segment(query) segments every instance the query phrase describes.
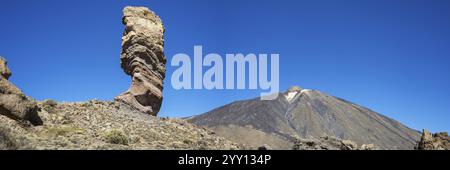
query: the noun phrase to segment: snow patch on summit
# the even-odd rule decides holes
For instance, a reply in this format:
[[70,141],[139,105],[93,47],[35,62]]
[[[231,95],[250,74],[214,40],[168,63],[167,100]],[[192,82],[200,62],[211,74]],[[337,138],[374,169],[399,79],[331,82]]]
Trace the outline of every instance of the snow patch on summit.
[[285,94],[284,95],[284,96],[288,102],[292,102],[296,97],[297,96],[300,94],[306,93],[311,91],[313,90],[307,89],[302,89],[304,90],[296,91],[290,91]]
[[289,93],[285,94],[285,97],[289,102],[293,100],[291,99],[295,99],[294,98],[298,93],[298,91],[295,91],[291,92],[287,92]]

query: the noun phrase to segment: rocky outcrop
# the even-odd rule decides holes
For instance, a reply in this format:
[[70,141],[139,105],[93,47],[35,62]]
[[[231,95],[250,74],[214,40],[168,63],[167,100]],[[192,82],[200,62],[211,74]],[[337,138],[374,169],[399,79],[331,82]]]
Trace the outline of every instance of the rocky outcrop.
[[142,112],[156,116],[160,109],[162,102],[163,81],[165,77],[165,68],[166,60],[163,49],[164,43],[163,35],[164,33],[164,28],[160,18],[155,13],[144,7],[125,7],[123,11],[123,23],[126,27],[122,39],[121,66],[125,73],[132,77],[132,83],[130,88],[125,92],[114,99],[116,100],[125,103]]
[[29,100],[23,93],[20,89],[18,89],[15,85],[8,81],[8,78],[12,75],[7,65],[7,61],[2,57],[0,57],[0,114],[4,115],[12,119],[19,121],[28,121],[34,125],[41,125],[42,122],[38,115],[38,109],[37,104],[33,101]]
[[450,150],[450,138],[446,132],[442,132],[433,134],[428,131],[429,130],[424,129],[420,140],[417,145],[415,149],[422,150]]
[[0,56],[0,74],[1,78],[8,79],[9,79],[9,78],[12,74],[10,70],[7,66],[7,62],[6,59]]
[[341,140],[337,138],[333,137],[324,136],[317,140],[313,139],[296,139],[294,143],[293,150],[376,150],[380,149],[373,144],[364,144],[359,147],[358,146],[355,142],[348,140]]

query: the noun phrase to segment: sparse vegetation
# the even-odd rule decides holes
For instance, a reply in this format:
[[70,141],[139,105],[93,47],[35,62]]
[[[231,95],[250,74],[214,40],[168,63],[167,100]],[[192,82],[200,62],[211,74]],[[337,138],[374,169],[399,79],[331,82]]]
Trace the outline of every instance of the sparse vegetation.
[[51,107],[55,107],[57,104],[57,102],[51,99],[48,99],[44,101],[43,104],[45,106]]
[[42,103],[42,108],[48,112],[54,114],[56,111],[55,107],[57,106],[57,102],[51,99],[48,99],[43,102]]
[[60,136],[65,136],[69,134],[80,134],[84,133],[84,130],[80,128],[75,127],[67,125],[63,125],[59,126],[49,127],[46,132],[47,134],[47,135],[55,137]]
[[0,150],[12,149],[16,149],[17,148],[17,144],[16,143],[9,134],[9,130],[2,127],[0,127]]
[[113,144],[128,145],[128,141],[129,141],[128,137],[124,132],[120,130],[115,129],[110,131],[109,131],[104,134],[104,139],[105,137],[106,142]]
[[188,144],[188,145],[193,143],[194,142],[188,139],[186,139],[182,141],[184,142],[182,143]]

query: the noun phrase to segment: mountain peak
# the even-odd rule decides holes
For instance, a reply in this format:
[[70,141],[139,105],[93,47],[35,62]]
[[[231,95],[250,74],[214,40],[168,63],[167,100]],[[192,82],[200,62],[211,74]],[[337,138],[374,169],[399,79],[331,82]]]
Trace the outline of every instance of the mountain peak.
[[287,104],[284,100],[262,101],[257,98],[249,100],[241,101],[226,105],[190,119],[188,121],[201,126],[206,126],[213,129],[220,135],[230,139],[235,142],[256,146],[261,146],[267,143],[271,148],[282,149],[292,148],[295,142],[294,138],[298,137],[302,139],[318,139],[323,136],[328,136],[335,137],[342,140],[350,140],[359,145],[368,144],[373,144],[381,149],[412,149],[419,138],[420,134],[416,131],[407,127],[392,119],[358,105],[315,90],[303,89],[297,86],[293,86],[281,95],[287,100]]
[[285,97],[287,101],[291,102],[295,97],[295,95],[296,97],[298,93],[301,93],[302,89],[301,87],[297,86],[293,86],[291,87],[284,93],[284,97]]
[[292,92],[300,92],[304,89],[299,86],[290,86],[292,87],[288,88],[287,93]]
[[312,90],[308,89],[304,89],[299,86],[293,86],[291,87],[284,93],[284,98],[285,96],[286,100],[290,102],[294,100],[298,94],[301,94]]

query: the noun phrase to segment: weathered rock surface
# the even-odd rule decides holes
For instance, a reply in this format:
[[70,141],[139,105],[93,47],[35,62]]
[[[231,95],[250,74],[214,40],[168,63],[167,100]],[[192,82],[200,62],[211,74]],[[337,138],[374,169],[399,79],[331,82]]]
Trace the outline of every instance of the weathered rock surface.
[[446,132],[442,132],[433,134],[428,131],[429,130],[424,129],[422,134],[421,139],[418,143],[415,149],[422,150],[450,150],[450,138]]
[[12,75],[7,65],[7,61],[2,57],[0,57],[0,114],[8,117],[15,120],[20,121],[28,121],[34,125],[41,125],[42,121],[38,115],[38,109],[37,105],[34,101],[30,100],[24,95],[22,91],[15,86],[15,85],[8,81],[8,78]]
[[201,150],[205,149],[232,150],[245,149],[245,146],[237,144],[218,136],[214,135],[213,132],[189,123],[181,119],[172,119],[160,118],[139,112],[127,105],[120,102],[102,101],[93,100],[88,102],[66,103],[57,103],[49,100],[37,103],[40,108],[39,113],[45,123],[41,126],[24,126],[17,122],[0,114],[0,149],[26,149],[49,150],[148,150],[165,150],[182,149]]
[[7,66],[7,62],[6,59],[0,56],[0,72],[1,78],[8,79],[9,79],[9,78],[12,74],[10,70]]
[[122,39],[121,66],[125,73],[132,77],[132,83],[130,88],[125,92],[114,99],[116,100],[125,103],[142,112],[156,116],[160,109],[163,98],[162,92],[166,69],[165,70],[166,59],[164,55],[164,38],[163,40],[164,28],[161,20],[156,14],[145,7],[125,7],[123,11],[123,24],[126,26]]
[[299,87],[293,87],[284,93],[280,93],[276,100],[271,100],[263,101],[258,98],[234,102],[200,115],[189,118],[188,121],[201,126],[205,126],[214,130],[217,134],[225,137],[234,142],[241,143],[257,147],[266,144],[275,149],[288,149],[292,147],[296,137],[304,139],[317,139],[323,136],[330,136],[345,140],[350,140],[359,145],[368,144],[373,144],[382,149],[413,149],[420,137],[420,133],[392,119],[382,115],[362,106],[353,103],[315,90],[303,89]]
[[292,148],[294,150],[378,150],[379,148],[372,144],[363,144],[359,148],[357,144],[352,141],[348,140],[343,140],[333,137],[323,136],[325,137],[321,137],[318,139],[296,139]]

